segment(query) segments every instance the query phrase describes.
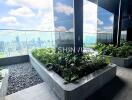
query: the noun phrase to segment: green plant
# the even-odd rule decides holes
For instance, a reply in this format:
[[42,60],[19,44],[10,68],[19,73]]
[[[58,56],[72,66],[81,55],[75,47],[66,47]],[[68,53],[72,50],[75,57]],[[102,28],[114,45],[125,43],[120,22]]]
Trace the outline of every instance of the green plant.
[[91,57],[89,53],[85,53],[82,55],[77,55],[73,53],[56,53],[54,49],[47,48],[49,49],[37,49],[33,50],[33,53],[32,51],[33,56],[37,59],[42,63],[43,63],[48,70],[52,70],[59,74],[62,77],[69,83],[70,82],[74,82],[74,81],[79,79],[80,78],[93,72],[96,70],[98,70],[105,67],[110,62],[106,61],[106,59],[102,56],[93,56]]
[[2,75],[1,71],[2,69],[0,67],[0,83],[2,79]]
[[104,55],[112,56],[117,57],[125,57],[132,56],[132,43],[130,42],[122,42],[120,47],[115,47],[111,44],[108,45],[104,44],[98,44],[93,48],[99,52],[99,54]]

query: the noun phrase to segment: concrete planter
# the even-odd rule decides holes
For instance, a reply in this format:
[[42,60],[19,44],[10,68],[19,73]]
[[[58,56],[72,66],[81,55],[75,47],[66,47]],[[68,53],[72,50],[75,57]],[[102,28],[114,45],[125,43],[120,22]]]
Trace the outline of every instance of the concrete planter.
[[5,69],[1,71],[2,73],[2,77],[3,77],[1,82],[0,83],[0,100],[5,100],[6,92],[7,94],[8,81],[9,74],[8,69]]
[[82,77],[84,78],[79,79],[77,83],[74,83],[64,84],[65,80],[57,74],[56,73],[52,71],[48,71],[44,66],[43,64],[42,64],[31,55],[28,57],[30,57],[30,61],[33,66],[37,71],[43,80],[47,83],[48,83],[49,86],[59,99],[60,100],[85,100],[85,98],[92,94],[97,90],[101,88],[103,86],[113,78],[115,77],[116,73],[116,66],[114,64],[110,65],[103,69],[97,71],[88,75],[89,76]]
[[128,66],[132,65],[132,56],[131,56],[127,58],[111,57],[110,58],[111,63],[113,63],[117,65],[117,66],[126,67],[130,67]]
[[29,62],[29,56],[27,55],[23,55],[21,56],[17,56],[4,58],[0,58],[0,66],[4,66],[9,65],[22,63],[27,62]]

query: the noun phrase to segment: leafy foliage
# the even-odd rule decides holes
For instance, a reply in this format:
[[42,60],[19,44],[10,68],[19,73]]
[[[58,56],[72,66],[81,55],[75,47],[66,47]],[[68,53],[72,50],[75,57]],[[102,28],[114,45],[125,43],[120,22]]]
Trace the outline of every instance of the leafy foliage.
[[54,49],[49,48],[47,49],[37,49],[33,50],[32,55],[33,53],[33,56],[46,66],[46,67],[48,70],[52,70],[56,72],[57,73],[68,82],[72,82],[78,79],[95,71],[96,70],[98,70],[105,67],[108,63],[108,58],[106,62],[106,59],[104,57],[100,56],[92,56],[92,57],[88,54],[90,53],[85,53],[82,55],[77,55],[73,53],[56,53]]
[[2,79],[2,75],[1,71],[2,69],[0,67],[0,83]]
[[120,47],[115,47],[111,44],[108,45],[99,43],[100,44],[98,44],[93,48],[96,50],[98,50],[99,54],[112,56],[117,57],[125,57],[132,56],[132,43],[130,42],[122,42]]

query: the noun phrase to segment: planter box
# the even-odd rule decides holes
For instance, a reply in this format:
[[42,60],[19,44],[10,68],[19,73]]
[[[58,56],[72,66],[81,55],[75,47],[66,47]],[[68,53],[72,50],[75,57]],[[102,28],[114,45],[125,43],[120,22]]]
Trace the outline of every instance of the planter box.
[[127,58],[111,57],[110,58],[111,63],[113,63],[117,65],[117,66],[124,67],[130,67],[128,66],[132,65],[132,56],[131,56]]
[[82,78],[77,81],[79,82],[74,83],[64,84],[65,80],[57,74],[56,73],[52,71],[48,71],[44,66],[43,64],[42,64],[31,55],[28,57],[30,57],[30,61],[33,66],[37,71],[43,80],[47,83],[48,83],[49,86],[55,94],[59,99],[60,100],[85,100],[85,98],[92,94],[97,90],[103,86],[113,78],[115,77],[116,73],[116,65],[113,64],[106,67],[107,68],[102,69],[90,74],[89,75]]
[[2,73],[2,77],[3,77],[1,82],[0,83],[0,100],[5,100],[6,92],[7,94],[8,81],[9,74],[8,69],[5,69],[1,71]]
[[17,56],[4,58],[0,58],[0,66],[4,66],[9,65],[22,63],[27,62],[29,62],[29,56],[27,55],[23,55],[21,56]]

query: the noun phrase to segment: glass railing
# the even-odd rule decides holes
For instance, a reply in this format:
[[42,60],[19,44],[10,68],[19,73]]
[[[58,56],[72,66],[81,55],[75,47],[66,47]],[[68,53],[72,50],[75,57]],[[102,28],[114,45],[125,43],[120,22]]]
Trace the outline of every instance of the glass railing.
[[[9,57],[15,56],[26,55],[32,50],[36,48],[48,48],[50,47],[55,48],[55,42],[57,46],[58,43],[60,45],[58,46],[65,45],[74,44],[74,34],[71,33],[73,32],[51,32],[47,31],[26,30],[11,30],[3,29],[5,30],[0,29],[0,58]],[[94,34],[84,33],[83,36],[83,44],[84,48],[90,47],[95,45],[98,41],[98,39],[100,39],[99,41],[108,42],[112,41],[112,34]],[[125,35],[123,35],[121,36],[123,40],[125,39]]]
[[[93,33],[93,34],[85,32],[83,35],[83,44],[84,48],[89,47],[93,47],[93,46],[97,44],[95,43],[105,43],[108,44],[106,43],[110,44],[113,43],[113,33],[97,33],[99,34]],[[124,34],[125,33],[121,34],[121,41],[126,41],[126,33]]]
[[[98,33],[97,36],[97,42],[102,43],[109,43],[107,44],[113,43],[113,34],[111,33]],[[126,34],[121,34],[121,41],[126,41]]]
[[112,43],[113,41],[113,34],[111,33],[98,33],[97,36],[97,42],[104,43]]
[[15,56],[27,55],[32,50],[36,48],[55,48],[55,43],[61,45],[65,45],[70,44],[68,43],[74,44],[74,37],[73,35],[75,34],[71,34],[74,32],[58,32],[46,31],[30,30],[21,30],[5,29],[0,29],[0,58],[10,57]]
[[15,56],[26,55],[33,49],[36,48],[43,48],[54,47],[55,45],[55,41],[54,32],[50,32],[36,31],[19,30],[0,30],[0,58],[7,57]]
[[97,42],[97,34],[93,33],[89,33],[85,32],[83,34],[83,44],[84,48],[90,47],[95,45]]

